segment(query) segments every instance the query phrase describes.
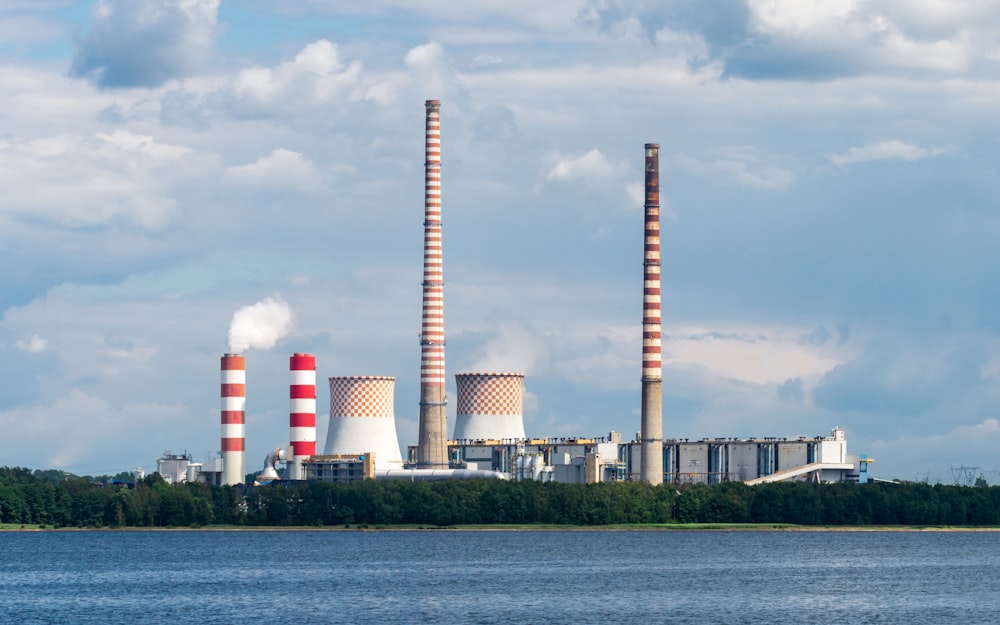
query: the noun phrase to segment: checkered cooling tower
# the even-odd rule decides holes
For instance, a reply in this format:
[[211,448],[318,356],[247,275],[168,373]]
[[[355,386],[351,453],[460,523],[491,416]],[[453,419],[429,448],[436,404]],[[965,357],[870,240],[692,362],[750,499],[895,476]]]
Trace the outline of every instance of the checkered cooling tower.
[[402,459],[396,433],[394,410],[394,390],[395,378],[384,376],[343,376],[329,378],[330,398],[330,420],[324,454],[355,454],[359,455],[375,453],[375,470],[402,469]]
[[465,373],[455,375],[458,395],[456,421],[454,436],[455,440],[506,439],[525,439],[522,410],[524,387],[524,375],[519,373]]

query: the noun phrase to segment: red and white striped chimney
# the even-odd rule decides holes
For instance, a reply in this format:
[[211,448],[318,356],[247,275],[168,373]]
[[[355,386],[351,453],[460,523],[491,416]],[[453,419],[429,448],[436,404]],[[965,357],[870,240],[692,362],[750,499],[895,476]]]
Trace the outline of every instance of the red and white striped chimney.
[[289,420],[290,432],[290,454],[287,460],[288,473],[286,479],[298,480],[304,478],[301,471],[301,462],[316,454],[316,362],[314,354],[296,353],[290,357],[290,416]]
[[224,354],[221,359],[221,450],[223,462],[222,485],[243,484],[245,477],[245,357],[237,354]]
[[448,467],[446,430],[447,426],[445,383],[442,241],[441,222],[441,178],[440,101],[428,99],[425,103],[426,113],[425,157],[425,198],[422,324],[420,337],[421,353],[421,387],[417,463],[420,468],[439,469]]
[[645,185],[644,268],[642,360],[641,465],[641,479],[651,484],[661,484],[663,480],[662,387],[661,324],[661,285],[659,167],[659,144],[647,143],[645,147]]

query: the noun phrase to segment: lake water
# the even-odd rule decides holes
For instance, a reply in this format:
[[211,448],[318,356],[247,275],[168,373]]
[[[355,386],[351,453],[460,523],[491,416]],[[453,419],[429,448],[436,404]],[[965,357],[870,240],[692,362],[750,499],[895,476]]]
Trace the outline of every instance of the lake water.
[[574,625],[652,623],[732,624],[743,623],[803,623],[1000,624],[1000,532],[799,532],[597,531],[477,532],[246,531],[110,532],[0,532],[0,623],[102,625],[122,623],[413,624],[419,623],[476,624],[565,623]]

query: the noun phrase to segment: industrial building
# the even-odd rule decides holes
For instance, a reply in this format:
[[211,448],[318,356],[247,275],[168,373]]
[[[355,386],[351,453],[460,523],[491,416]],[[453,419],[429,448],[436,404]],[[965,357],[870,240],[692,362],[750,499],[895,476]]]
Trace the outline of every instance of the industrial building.
[[[662,481],[672,484],[712,484],[730,481],[743,481],[749,484],[794,479],[826,482],[859,480],[863,462],[859,456],[848,454],[844,429],[834,428],[828,437],[737,439],[732,438],[689,440],[669,439],[662,441],[660,459],[663,469]],[[643,441],[640,433],[632,441],[623,441],[620,432],[610,432],[607,436],[595,438],[573,438],[466,440],[449,441],[449,457],[453,465],[480,469],[487,468],[508,474],[511,479],[531,479],[572,483],[591,483],[641,479]],[[408,447],[408,457],[413,458],[416,448]]]
[[[775,480],[865,481],[869,459],[848,453],[844,429],[836,428],[826,437],[680,440],[663,438],[659,144],[644,144],[644,212],[640,431],[628,442],[617,431],[598,438],[531,438],[526,435],[523,416],[524,373],[513,372],[473,372],[455,374],[457,394],[456,421],[451,439],[447,437],[442,231],[440,100],[425,101],[423,260],[419,417],[417,445],[408,446],[405,461],[396,436],[394,376],[342,375],[329,377],[329,415],[323,453],[317,453],[316,357],[298,352],[290,357],[289,445],[268,454],[260,479],[347,481],[370,478],[419,480],[485,478],[590,483],[628,480],[679,485],[741,481],[751,484]],[[207,463],[191,463],[190,456],[167,454],[157,462],[161,475],[173,482],[198,480],[218,484],[241,484],[245,478],[246,358],[241,354],[224,354],[221,361],[221,457]],[[282,461],[283,474],[275,466]]]
[[207,459],[203,462],[194,462],[188,452],[176,454],[167,449],[156,461],[157,467],[156,471],[164,481],[174,484],[189,482],[201,482],[213,485],[223,485],[224,461],[222,455]]

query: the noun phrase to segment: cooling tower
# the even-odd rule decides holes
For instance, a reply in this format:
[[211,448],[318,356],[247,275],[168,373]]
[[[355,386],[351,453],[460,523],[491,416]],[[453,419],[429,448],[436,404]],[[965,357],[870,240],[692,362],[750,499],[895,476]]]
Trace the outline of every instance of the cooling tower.
[[290,386],[289,390],[290,404],[289,422],[290,430],[290,453],[287,459],[287,479],[297,480],[302,479],[301,462],[316,454],[316,365],[315,356],[310,354],[296,353],[290,357]]
[[402,459],[396,433],[394,409],[394,388],[395,378],[383,376],[344,376],[329,378],[330,394],[330,420],[324,454],[356,454],[375,453],[375,467],[377,471],[402,468]]
[[242,355],[226,354],[221,357],[221,449],[223,464],[222,484],[227,485],[243,484],[245,478],[245,359]]
[[417,454],[417,467],[429,469],[448,469],[446,429],[447,425],[445,383],[442,246],[440,169],[441,165],[439,100],[427,100],[425,104],[426,111],[425,160],[425,203],[422,302],[420,407],[419,416],[419,436]]
[[506,439],[525,439],[522,411],[524,380],[524,375],[517,373],[466,373],[455,375],[457,388],[457,416],[454,434],[455,440]]
[[663,471],[661,317],[659,163],[659,144],[645,144],[645,187],[644,268],[642,362],[641,453],[641,480],[655,485],[663,483]]

